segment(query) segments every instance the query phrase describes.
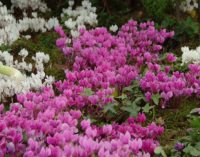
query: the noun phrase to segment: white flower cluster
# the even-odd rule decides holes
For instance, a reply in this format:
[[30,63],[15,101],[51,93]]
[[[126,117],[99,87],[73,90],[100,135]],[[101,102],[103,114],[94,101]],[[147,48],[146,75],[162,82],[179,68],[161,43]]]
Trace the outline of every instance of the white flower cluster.
[[32,18],[30,18],[26,16],[22,19],[18,21],[18,24],[19,32],[27,32],[25,31],[30,30],[36,32],[42,31],[40,32],[45,32],[50,30],[56,26],[59,25],[58,19],[53,17],[53,18],[48,19],[50,20],[44,20],[46,19],[37,16],[37,13],[33,12],[35,13],[32,13]]
[[16,21],[14,17],[10,14],[6,6],[4,6],[0,1],[0,45],[3,44],[10,44],[19,38],[19,32],[17,27],[16,26]]
[[6,6],[2,5],[1,1],[0,4],[0,45],[5,44],[11,44],[20,37],[20,34],[28,30],[35,32],[42,31],[40,32],[45,32],[53,28],[58,25],[59,25],[58,19],[56,18],[51,18],[48,20],[46,20],[43,18],[38,17],[37,13],[35,12],[32,13],[32,17],[27,17],[27,15],[24,11],[23,15],[24,15],[23,19],[16,20],[14,16],[12,15],[10,10],[8,10]]
[[[27,56],[28,56],[28,51],[24,49],[23,49],[17,54],[21,57],[21,61],[15,60],[14,59],[14,58],[9,52],[5,51],[4,52],[0,51],[0,64],[3,64],[17,69],[23,72],[23,81],[19,81],[4,75],[0,75],[0,101],[6,101],[6,98],[14,96],[15,94],[28,92],[30,90],[37,90],[44,86],[51,86],[55,79],[51,76],[46,76],[44,72],[44,64],[49,62],[49,55],[42,53],[44,52],[37,52],[35,56],[31,58],[33,58],[34,64],[28,63],[25,61]],[[35,68],[36,73],[31,73]],[[29,72],[30,76],[27,76]]]
[[195,49],[190,50],[189,47],[182,47],[181,49],[183,53],[182,56],[182,64],[194,63],[195,64],[200,64],[200,46]]
[[185,12],[190,12],[194,10],[194,9],[198,9],[198,5],[197,0],[186,0],[182,2],[180,6],[181,10]]
[[20,8],[21,10],[25,10],[31,8],[33,10],[38,10],[42,12],[45,12],[49,10],[49,9],[46,4],[47,3],[45,3],[40,0],[11,0],[12,5],[11,9],[13,10],[15,8]]
[[92,7],[92,5],[89,0],[84,0],[82,1],[82,5],[77,7],[73,10],[74,0],[69,0],[69,6],[67,9],[63,9],[63,11],[61,15],[61,18],[65,20],[65,17],[67,17],[67,19],[65,22],[65,26],[69,29],[72,36],[75,37],[79,36],[79,29],[82,28],[86,28],[86,26],[90,26],[92,27],[96,25],[98,23],[96,11],[96,7]]

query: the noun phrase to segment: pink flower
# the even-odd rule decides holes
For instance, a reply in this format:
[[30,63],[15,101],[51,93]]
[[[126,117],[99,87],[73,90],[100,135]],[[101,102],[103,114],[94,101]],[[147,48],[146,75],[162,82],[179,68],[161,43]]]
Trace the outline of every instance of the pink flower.
[[146,120],[146,115],[145,117],[144,113],[139,113],[137,118],[136,121],[140,123],[144,123]]
[[8,153],[12,153],[11,154],[15,152],[15,146],[13,142],[9,142],[8,144],[7,142],[7,147],[6,145]]
[[56,40],[56,46],[62,49],[63,48],[66,46],[66,38],[60,38]]
[[61,26],[57,26],[56,25],[55,30],[61,37],[66,37],[65,33],[62,28]]
[[4,108],[4,105],[2,104],[0,104],[0,113],[3,112]]
[[147,102],[150,102],[152,95],[150,92],[146,92],[148,93],[145,93],[145,95]]
[[35,157],[34,153],[32,151],[28,151],[26,152],[25,152],[23,156],[26,157]]
[[130,146],[132,150],[133,148],[133,150],[137,155],[139,151],[142,147],[142,140],[140,139],[135,139],[132,141],[131,142]]
[[173,53],[168,53],[166,59],[167,57],[167,61],[171,63],[176,61],[177,58],[176,57]]
[[81,112],[80,110],[71,110],[70,113],[71,114],[73,118],[78,119],[80,118],[82,113]]
[[120,141],[124,144],[128,144],[131,138],[131,136],[129,132],[124,133],[126,134],[120,134]]
[[93,138],[97,136],[97,130],[95,129],[90,128],[92,127],[87,127],[86,131],[86,135],[89,137],[92,137]]
[[149,52],[145,52],[144,55],[144,59],[145,57],[146,61],[150,62],[152,57],[150,53]]
[[103,128],[103,133],[108,135],[111,134],[112,130],[112,125],[104,125]]
[[90,120],[88,119],[89,120],[85,120],[81,121],[81,125],[82,129],[86,130],[89,126],[90,128]]

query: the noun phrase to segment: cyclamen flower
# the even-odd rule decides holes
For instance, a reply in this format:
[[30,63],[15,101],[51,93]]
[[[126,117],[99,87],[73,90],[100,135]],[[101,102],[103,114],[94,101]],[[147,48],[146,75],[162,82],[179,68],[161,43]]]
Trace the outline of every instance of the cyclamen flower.
[[104,134],[108,134],[108,135],[112,133],[112,125],[104,125],[102,129],[102,130]]
[[145,93],[146,100],[149,102],[151,100],[152,94],[150,92],[146,92],[148,93]]
[[130,145],[132,146],[129,146],[133,149],[136,154],[138,154],[139,151],[142,147],[142,140],[140,139],[135,140],[137,139],[135,139]]
[[177,151],[182,151],[184,149],[185,145],[184,144],[179,142],[180,143],[176,143],[174,147]]
[[118,30],[118,26],[116,25],[111,25],[109,29],[110,31],[115,32]]
[[81,125],[83,129],[87,129],[90,125],[90,120],[83,120],[81,123]]
[[54,29],[60,36],[64,38],[65,37],[66,37],[65,33],[62,28],[61,26],[56,26]]
[[123,144],[128,144],[130,140],[131,137],[129,132],[126,132],[124,136],[124,134],[120,134],[120,139]]
[[189,47],[182,47],[181,49],[183,53],[182,56],[182,64],[194,63],[195,64],[200,64],[200,60],[199,62],[200,58],[200,47],[197,47],[197,48],[193,50],[189,50]]
[[143,113],[139,113],[137,118],[136,121],[140,123],[144,123],[146,121],[146,117]]
[[68,39],[65,38],[59,38],[61,39],[57,39],[56,42],[56,46],[60,48],[64,48],[66,44],[66,40]]
[[168,53],[167,56],[167,61],[171,63],[176,61],[176,59],[177,59],[175,55],[171,53]]

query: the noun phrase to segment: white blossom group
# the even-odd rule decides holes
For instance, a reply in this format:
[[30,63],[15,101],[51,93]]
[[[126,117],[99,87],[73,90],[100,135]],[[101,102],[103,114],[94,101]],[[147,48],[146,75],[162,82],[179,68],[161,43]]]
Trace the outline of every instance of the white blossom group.
[[96,7],[92,7],[92,5],[90,1],[88,0],[84,0],[82,1],[82,5],[77,7],[74,10],[73,8],[74,4],[74,0],[69,0],[68,5],[69,3],[69,7],[65,9],[63,9],[63,11],[61,15],[61,17],[64,21],[65,26],[69,29],[72,36],[75,37],[79,36],[79,29],[82,28],[86,28],[87,26],[92,27],[93,27],[98,24],[97,16],[96,11]]
[[182,64],[190,64],[188,63],[200,64],[200,46],[195,49],[191,49],[190,51],[189,47],[182,47],[181,49],[183,53],[182,56]]
[[42,12],[47,12],[45,11],[51,10],[47,7],[46,3],[45,3],[40,0],[11,0],[12,5],[11,9],[13,10],[15,8],[20,8],[21,10],[25,10],[30,8],[35,11],[36,10],[38,10]]
[[185,0],[181,3],[180,7],[183,12],[190,12],[194,10],[194,9],[198,9],[198,5],[197,0]]
[[[58,19],[53,17],[47,20],[41,17],[38,17],[37,12],[32,12],[32,17],[28,17],[26,13],[27,12],[23,12],[23,18],[18,20],[17,21],[13,15],[12,16],[11,10],[8,10],[7,7],[0,2],[0,45],[4,44],[8,44],[10,45],[15,41],[20,38],[21,34],[29,30],[33,32],[44,32],[48,31],[58,25],[59,25]],[[11,1],[14,2],[15,2],[15,0]]]
[[[29,53],[26,49],[22,49],[18,54],[20,58],[20,60],[14,60],[14,57],[9,52],[5,51],[0,51],[0,64],[2,64],[15,68],[19,70],[23,73],[23,80],[18,81],[18,80],[9,77],[4,75],[0,74],[0,101],[6,101],[6,98],[14,96],[16,94],[28,92],[30,90],[38,90],[42,87],[45,86],[49,86],[54,82],[54,78],[51,76],[46,76],[45,72],[44,71],[44,64],[49,62],[49,55],[45,54],[42,52],[37,52],[35,56],[31,58],[34,60],[34,64],[30,63],[27,63],[25,60]],[[35,68],[35,72],[33,72],[34,70]]]

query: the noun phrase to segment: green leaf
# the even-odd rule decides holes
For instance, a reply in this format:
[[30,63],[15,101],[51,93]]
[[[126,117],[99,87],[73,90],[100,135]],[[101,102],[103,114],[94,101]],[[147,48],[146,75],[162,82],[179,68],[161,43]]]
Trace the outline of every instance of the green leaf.
[[169,28],[170,26],[170,28],[174,26],[176,23],[176,21],[172,18],[168,16],[165,16],[165,17],[161,24],[163,28]]
[[90,115],[85,115],[84,117],[83,115],[83,119],[89,119],[91,123],[92,124],[97,122],[97,120],[93,118],[92,119]]
[[26,143],[27,143],[28,139],[28,138],[25,132],[23,134],[23,142]]
[[192,146],[190,145],[189,145],[183,149],[183,152],[189,154]]
[[192,128],[200,128],[200,117],[194,117],[190,120],[190,124]]
[[142,96],[138,97],[133,101],[136,103],[136,104],[142,100],[146,99]]
[[124,93],[125,91],[132,92],[133,90],[133,86],[130,86],[123,88]]
[[94,92],[89,88],[85,88],[82,94],[84,96],[90,96],[94,94]]
[[166,153],[165,152],[161,146],[159,146],[155,148],[154,153],[158,155],[162,155],[163,157],[167,157]]
[[137,81],[133,81],[132,85],[127,87],[123,88],[123,92],[134,92],[136,90],[138,89],[135,89],[139,87],[139,82]]
[[197,142],[195,146],[196,149],[200,151],[200,142]]
[[195,148],[191,146],[190,149],[190,153],[192,156],[199,157],[200,155],[200,151]]
[[155,94],[152,95],[152,99],[154,103],[154,104],[158,105],[159,103],[159,99],[161,98],[159,93]]
[[122,110],[128,112],[129,113],[129,117],[130,116],[136,117],[137,116],[139,111],[140,111],[141,108],[136,105],[136,103],[132,102],[133,103],[128,102],[126,106],[121,107]]
[[121,93],[123,94],[119,96],[116,98],[123,99],[121,100],[127,99],[127,95],[123,93]]
[[[199,28],[199,23],[193,20],[193,19],[189,17],[185,20],[183,20],[179,22],[178,23],[176,26],[175,30],[176,34],[176,36],[182,36],[182,35],[186,36],[190,38],[194,38],[197,34],[198,36]],[[177,38],[178,40],[178,37]]]
[[149,112],[153,107],[152,105],[151,107],[149,103],[148,103],[142,108],[143,112],[148,113],[149,113]]
[[116,114],[117,112],[115,108],[116,105],[117,107],[117,104],[112,103],[108,103],[110,104],[105,105],[103,110],[104,112],[105,113],[110,112]]
[[188,145],[187,147],[183,149],[183,152],[191,155],[195,157],[199,157],[200,155],[200,151],[193,147],[194,146]]
[[193,156],[198,157],[200,156],[200,151],[194,148],[191,152],[190,150],[190,154]]

